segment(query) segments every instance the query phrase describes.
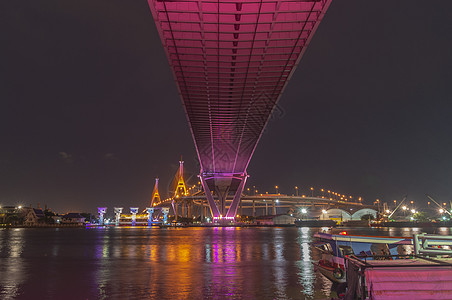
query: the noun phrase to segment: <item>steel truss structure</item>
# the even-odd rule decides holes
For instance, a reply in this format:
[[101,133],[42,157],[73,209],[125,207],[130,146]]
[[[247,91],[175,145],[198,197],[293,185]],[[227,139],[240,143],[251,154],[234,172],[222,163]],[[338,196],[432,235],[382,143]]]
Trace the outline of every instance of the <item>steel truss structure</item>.
[[[264,129],[287,83],[299,62],[307,46],[332,0],[148,0],[153,16],[174,75],[188,120],[201,166],[200,177],[214,217],[232,219],[236,214],[237,206],[247,178],[246,170]],[[229,210],[225,211],[225,201],[232,194],[233,198]]]

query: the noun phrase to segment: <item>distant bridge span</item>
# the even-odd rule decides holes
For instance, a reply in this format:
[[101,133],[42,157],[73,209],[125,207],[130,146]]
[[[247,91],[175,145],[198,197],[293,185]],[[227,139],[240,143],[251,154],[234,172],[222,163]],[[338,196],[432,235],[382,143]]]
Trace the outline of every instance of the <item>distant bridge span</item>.
[[[247,176],[247,168],[260,138],[273,110],[332,0],[148,0],[153,16],[174,75],[190,127],[201,166],[200,177],[212,215],[217,219],[224,218],[231,219],[235,217]],[[228,197],[232,197],[229,207],[225,204]]]
[[[377,210],[376,206],[368,205],[364,205],[358,202],[351,202],[312,196],[298,196],[279,194],[260,194],[256,195],[242,195],[239,205],[240,214],[255,216],[262,215],[282,213],[286,213],[293,209],[294,214],[300,214],[300,209],[304,208],[311,212],[313,211],[318,212],[335,208],[343,210],[352,214],[358,210],[369,209]],[[175,207],[175,214],[186,217],[200,216],[202,220],[210,215],[205,211],[209,204],[205,202],[206,197],[203,191],[195,194],[179,198],[176,205],[173,204],[171,199],[164,200],[159,206],[171,206]],[[227,209],[231,205],[226,205]]]

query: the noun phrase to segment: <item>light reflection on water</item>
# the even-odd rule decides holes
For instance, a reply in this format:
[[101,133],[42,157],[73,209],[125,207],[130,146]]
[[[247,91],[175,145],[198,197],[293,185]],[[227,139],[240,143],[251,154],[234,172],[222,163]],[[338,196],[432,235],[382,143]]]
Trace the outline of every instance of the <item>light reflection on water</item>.
[[[311,261],[319,259],[319,253],[311,247],[312,235],[319,229],[307,228],[190,228],[168,229],[126,228],[68,229],[0,229],[0,299],[30,299],[39,291],[42,299],[113,299],[136,298],[181,299],[301,299],[327,298],[330,294],[331,282],[315,272]],[[408,236],[425,230],[395,228],[378,229],[347,229],[348,232],[375,235]],[[438,229],[429,233],[449,234],[449,230]]]
[[23,260],[21,259],[21,255],[26,244],[23,237],[25,231],[22,229],[7,230],[9,231],[4,230],[5,233],[0,235],[0,244],[3,246],[0,248],[1,258],[4,252],[9,259],[0,259],[0,285],[2,288],[0,292],[1,299],[14,299],[19,293],[19,289],[24,280],[25,280],[26,274]]

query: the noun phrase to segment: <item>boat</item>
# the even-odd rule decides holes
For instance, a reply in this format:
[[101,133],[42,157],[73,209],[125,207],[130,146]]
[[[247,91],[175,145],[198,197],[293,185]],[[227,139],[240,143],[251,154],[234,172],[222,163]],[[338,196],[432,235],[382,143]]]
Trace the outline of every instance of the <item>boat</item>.
[[408,227],[427,228],[434,227],[452,227],[452,221],[445,221],[429,222],[407,221],[386,221],[388,222],[384,222],[374,223],[371,225],[374,227],[395,227],[399,228]]
[[312,220],[297,220],[295,221],[295,225],[298,227],[333,227],[337,226],[337,225],[336,221],[332,220],[324,220],[314,219]]
[[[447,236],[421,233],[413,235],[413,241],[414,254],[398,256],[403,259],[379,260],[374,257],[362,257],[350,256],[346,257],[347,277],[345,299],[452,299],[452,235]],[[396,259],[397,256],[389,256]]]
[[385,260],[370,260],[367,258],[358,258],[354,256],[350,256],[346,258],[347,270],[347,285],[346,292],[344,296],[345,299],[446,299],[452,299],[452,258],[434,258],[415,255],[407,259]]
[[320,232],[313,235],[317,240],[313,245],[321,254],[321,260],[314,262],[315,269],[334,283],[345,283],[346,279],[346,275],[345,258],[349,256],[359,256],[363,257],[376,255],[379,259],[386,256],[401,254],[405,255],[412,252],[412,239],[404,237],[384,237],[361,235],[348,235],[347,231],[343,231],[338,234],[331,234]]

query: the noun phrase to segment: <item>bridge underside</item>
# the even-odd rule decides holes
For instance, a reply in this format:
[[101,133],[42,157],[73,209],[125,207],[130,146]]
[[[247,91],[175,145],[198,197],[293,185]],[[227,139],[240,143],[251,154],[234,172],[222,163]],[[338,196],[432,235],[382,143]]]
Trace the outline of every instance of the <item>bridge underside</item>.
[[[329,5],[331,0],[152,0],[148,1],[178,87],[193,137],[201,166],[200,176],[213,215],[217,218],[225,217],[232,218],[236,213],[238,202],[247,178],[246,170],[255,149],[272,112],[285,87]],[[232,203],[228,211],[225,211],[225,200],[232,196]]]

